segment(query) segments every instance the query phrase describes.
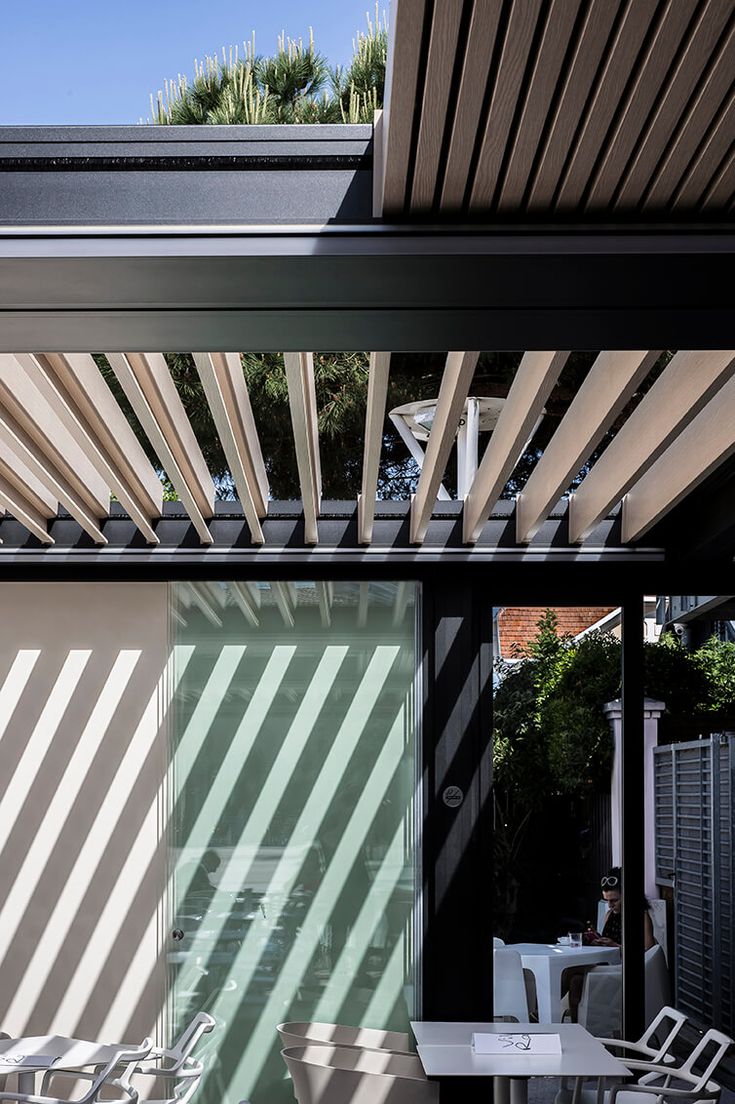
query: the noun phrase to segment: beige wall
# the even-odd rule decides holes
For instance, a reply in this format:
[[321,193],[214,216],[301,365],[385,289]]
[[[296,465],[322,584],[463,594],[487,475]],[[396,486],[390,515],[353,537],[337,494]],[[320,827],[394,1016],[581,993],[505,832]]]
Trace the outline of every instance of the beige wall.
[[160,828],[166,765],[167,588],[165,584],[77,583],[0,583],[0,1002],[0,1028],[15,1035],[53,1032],[81,1037],[137,1041],[155,1028],[165,994],[165,963],[159,951],[163,920],[159,907],[166,874],[166,856]]

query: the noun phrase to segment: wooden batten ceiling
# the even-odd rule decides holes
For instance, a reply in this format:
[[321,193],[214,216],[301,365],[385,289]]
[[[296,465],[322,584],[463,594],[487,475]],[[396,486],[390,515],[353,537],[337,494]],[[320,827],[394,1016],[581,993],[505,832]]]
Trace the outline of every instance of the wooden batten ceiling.
[[539,221],[546,219],[668,221],[722,218],[732,209],[735,186],[735,5],[732,0],[440,0],[393,0],[385,107],[380,129],[382,181],[376,191],[378,214],[393,217],[439,214]]

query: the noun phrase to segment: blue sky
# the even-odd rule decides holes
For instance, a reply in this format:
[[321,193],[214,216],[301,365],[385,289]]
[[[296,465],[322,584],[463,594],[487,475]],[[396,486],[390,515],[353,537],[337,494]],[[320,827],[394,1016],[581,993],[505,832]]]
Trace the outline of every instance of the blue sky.
[[3,62],[0,68],[0,125],[12,125],[136,123],[149,115],[149,94],[163,87],[163,79],[180,73],[193,74],[193,60],[243,41],[255,30],[257,51],[267,53],[275,50],[277,35],[283,30],[293,38],[306,37],[311,24],[318,47],[331,62],[347,62],[351,56],[354,31],[366,28],[366,11],[374,12],[374,0],[139,0],[0,0],[0,36],[3,46]]

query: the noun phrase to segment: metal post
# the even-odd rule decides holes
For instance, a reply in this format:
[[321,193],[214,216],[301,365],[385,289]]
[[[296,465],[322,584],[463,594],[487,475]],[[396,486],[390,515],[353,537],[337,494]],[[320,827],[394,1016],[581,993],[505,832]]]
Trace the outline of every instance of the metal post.
[[643,594],[635,594],[624,601],[622,607],[622,764],[621,807],[623,889],[622,939],[623,966],[623,1038],[636,1040],[643,1031],[645,1014],[643,917],[644,883],[644,827],[645,823],[644,788],[644,659],[643,637],[644,617]]

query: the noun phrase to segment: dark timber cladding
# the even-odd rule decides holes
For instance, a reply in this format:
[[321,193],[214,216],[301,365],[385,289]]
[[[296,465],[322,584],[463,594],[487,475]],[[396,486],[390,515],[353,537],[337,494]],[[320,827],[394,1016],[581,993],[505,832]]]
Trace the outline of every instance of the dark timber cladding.
[[734,123],[735,15],[732,0],[439,0],[398,0],[392,6],[390,64],[384,124],[383,213],[388,216],[439,214],[498,218],[592,220],[642,218],[646,220],[722,219],[730,213],[735,183]]

